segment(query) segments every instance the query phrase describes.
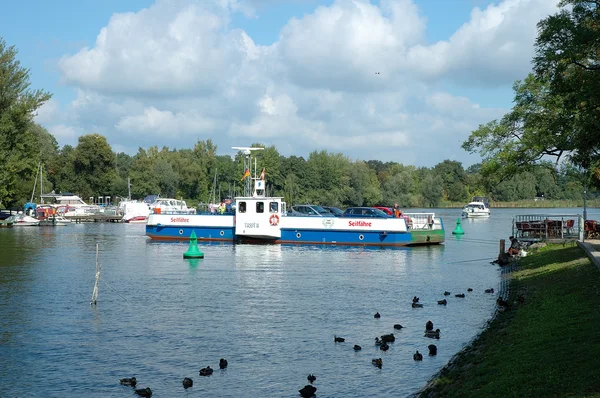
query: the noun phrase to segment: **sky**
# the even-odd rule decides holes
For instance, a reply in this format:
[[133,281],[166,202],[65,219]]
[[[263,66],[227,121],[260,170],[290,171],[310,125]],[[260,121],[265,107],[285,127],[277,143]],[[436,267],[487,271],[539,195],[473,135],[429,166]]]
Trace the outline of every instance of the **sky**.
[[231,147],[259,143],[276,146],[282,155],[308,156],[311,151],[341,152],[353,159],[394,161],[407,165],[431,167],[446,159],[460,161],[466,167],[482,160],[477,154],[468,154],[460,146],[479,125],[501,117],[512,107],[514,81],[522,79],[530,72],[538,21],[557,11],[557,0],[130,0],[64,0],[56,2],[34,0],[25,7],[20,2],[6,2],[0,15],[0,37],[19,50],[18,59],[30,72],[31,88],[50,91],[54,97],[38,110],[35,120],[55,136],[60,146],[77,144],[78,136],[95,133],[105,136],[115,152],[136,153],[139,147],[192,148],[196,142],[211,139],[217,146],[219,154],[235,154]]

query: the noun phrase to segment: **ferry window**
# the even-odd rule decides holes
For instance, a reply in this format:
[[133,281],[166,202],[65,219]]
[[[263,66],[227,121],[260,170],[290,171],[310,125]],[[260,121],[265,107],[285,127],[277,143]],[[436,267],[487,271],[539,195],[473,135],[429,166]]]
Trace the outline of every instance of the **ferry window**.
[[264,213],[264,202],[257,202],[256,205],[256,213]]
[[273,213],[277,213],[278,211],[278,202],[270,202],[270,212]]
[[240,213],[245,213],[246,211],[246,202],[239,202],[238,211]]

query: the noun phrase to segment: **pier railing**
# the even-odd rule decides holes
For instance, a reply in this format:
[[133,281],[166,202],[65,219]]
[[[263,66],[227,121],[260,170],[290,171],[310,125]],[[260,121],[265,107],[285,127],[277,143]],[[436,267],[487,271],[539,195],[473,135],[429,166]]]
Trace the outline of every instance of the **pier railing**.
[[583,219],[581,215],[547,215],[538,214],[534,215],[518,215],[513,218],[513,222],[512,235],[519,240],[532,242],[539,241],[554,240],[558,239],[563,240],[572,240],[583,239],[583,234],[584,230]]

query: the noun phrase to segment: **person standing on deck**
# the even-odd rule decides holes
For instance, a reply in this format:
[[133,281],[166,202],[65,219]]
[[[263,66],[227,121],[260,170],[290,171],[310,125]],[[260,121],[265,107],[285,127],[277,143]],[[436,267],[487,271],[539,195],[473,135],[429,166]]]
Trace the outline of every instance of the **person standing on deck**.
[[396,218],[400,218],[402,215],[402,213],[397,203],[395,203],[393,209],[393,216]]

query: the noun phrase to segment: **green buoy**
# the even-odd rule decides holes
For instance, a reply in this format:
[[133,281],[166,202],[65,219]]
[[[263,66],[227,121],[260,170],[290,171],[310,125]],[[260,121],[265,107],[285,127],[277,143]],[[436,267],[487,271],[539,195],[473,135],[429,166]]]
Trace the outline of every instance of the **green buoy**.
[[190,245],[187,251],[183,254],[183,258],[186,259],[203,259],[204,257],[204,253],[199,250],[198,247],[197,243],[197,239],[194,229],[190,237]]
[[452,232],[452,234],[457,235],[463,235],[464,233],[464,232],[461,227],[461,221],[459,217],[457,220],[457,223],[455,228]]

